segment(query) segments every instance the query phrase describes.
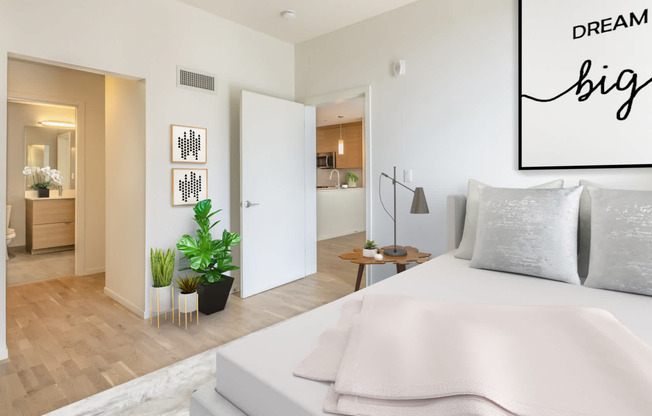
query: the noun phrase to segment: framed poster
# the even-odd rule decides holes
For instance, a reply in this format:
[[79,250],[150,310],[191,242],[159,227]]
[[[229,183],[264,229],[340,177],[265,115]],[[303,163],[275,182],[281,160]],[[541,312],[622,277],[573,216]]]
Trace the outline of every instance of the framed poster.
[[519,47],[519,169],[544,169],[646,167],[652,166],[652,57],[652,26],[648,0],[520,0]]
[[198,202],[207,199],[207,169],[172,169],[172,203],[174,206],[183,205],[194,205]]
[[207,129],[205,128],[176,125],[171,125],[171,154],[172,162],[195,163],[206,163],[207,159],[206,147],[207,143]]

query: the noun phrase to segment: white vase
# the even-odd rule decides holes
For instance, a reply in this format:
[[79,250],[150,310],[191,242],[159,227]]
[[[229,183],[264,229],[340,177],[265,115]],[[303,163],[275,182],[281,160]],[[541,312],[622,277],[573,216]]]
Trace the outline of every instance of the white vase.
[[190,313],[196,311],[198,306],[197,303],[198,297],[197,292],[192,292],[194,293],[186,294],[180,293],[178,297],[178,308],[181,313]]
[[372,258],[377,254],[377,249],[364,249],[363,247],[363,257]]
[[173,310],[172,303],[172,287],[173,286],[169,285],[164,287],[152,287],[151,298],[152,303],[150,307],[154,312],[161,313]]

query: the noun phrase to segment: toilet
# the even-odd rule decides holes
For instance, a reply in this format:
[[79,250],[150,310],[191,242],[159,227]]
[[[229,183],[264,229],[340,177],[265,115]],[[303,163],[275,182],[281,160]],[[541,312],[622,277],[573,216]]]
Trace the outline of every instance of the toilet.
[[10,219],[12,206],[7,204],[6,209],[7,209],[6,216],[6,248],[7,246],[6,253],[7,259],[9,259],[8,251],[8,247],[11,242],[16,236],[15,230],[11,228],[9,228]]

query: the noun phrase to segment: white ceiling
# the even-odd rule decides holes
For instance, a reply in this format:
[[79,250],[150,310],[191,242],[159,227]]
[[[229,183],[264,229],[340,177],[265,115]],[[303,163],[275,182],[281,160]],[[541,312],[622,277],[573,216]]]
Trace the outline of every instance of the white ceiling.
[[[184,3],[191,5],[285,41],[296,44],[339,29],[406,5],[418,0],[178,0]],[[279,13],[288,9],[294,10],[297,17],[293,20],[284,20]]]
[[[317,127],[325,126],[356,121],[364,118],[364,110],[365,101],[364,97],[358,97],[340,103],[320,106],[316,108],[316,123]],[[338,115],[342,115],[344,116],[340,121]]]

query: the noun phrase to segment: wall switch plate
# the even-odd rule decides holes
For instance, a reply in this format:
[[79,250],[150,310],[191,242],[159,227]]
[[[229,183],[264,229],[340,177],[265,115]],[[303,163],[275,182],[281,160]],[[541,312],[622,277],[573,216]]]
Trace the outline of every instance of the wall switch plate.
[[403,170],[403,178],[406,183],[412,182],[413,178],[413,176],[412,169],[405,169],[407,170]]

